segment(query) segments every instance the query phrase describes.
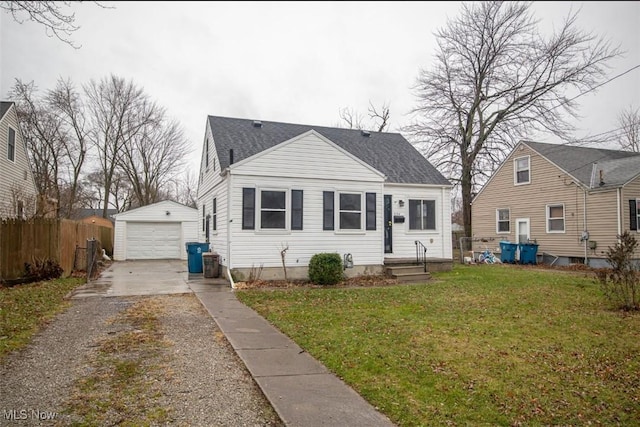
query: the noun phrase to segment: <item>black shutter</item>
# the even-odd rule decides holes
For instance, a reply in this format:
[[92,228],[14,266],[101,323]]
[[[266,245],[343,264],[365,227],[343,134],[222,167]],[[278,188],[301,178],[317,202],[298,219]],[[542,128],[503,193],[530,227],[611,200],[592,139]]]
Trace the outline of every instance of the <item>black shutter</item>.
[[376,193],[366,193],[366,230],[376,230]]
[[334,230],[334,192],[330,191],[323,191],[323,230]]
[[242,223],[242,229],[251,230],[255,229],[255,188],[243,188],[243,200]]
[[427,205],[425,207],[427,210],[427,218],[426,229],[429,230],[435,230],[436,228],[436,220],[435,201],[431,200],[427,200],[423,202]]
[[637,218],[636,201],[635,199],[631,199],[630,201],[629,199],[630,217],[630,230],[638,230]]
[[303,230],[303,190],[291,190],[291,196],[292,200],[291,201],[292,205],[291,209],[291,230]]

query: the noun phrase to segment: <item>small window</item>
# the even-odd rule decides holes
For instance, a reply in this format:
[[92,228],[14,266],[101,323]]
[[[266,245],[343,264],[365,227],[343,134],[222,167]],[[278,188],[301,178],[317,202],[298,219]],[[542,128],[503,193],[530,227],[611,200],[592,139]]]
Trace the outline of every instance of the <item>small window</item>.
[[564,205],[547,205],[547,233],[561,233],[565,231]]
[[13,161],[15,161],[15,130],[10,127],[9,126],[8,137],[8,147],[7,156],[8,160]]
[[510,209],[497,209],[496,213],[497,221],[496,229],[497,233],[510,233]]
[[213,199],[212,214],[212,227],[213,231],[217,231],[217,199],[215,198]]
[[271,191],[263,190],[261,193],[261,199],[260,216],[261,220],[260,227],[263,229],[286,229],[286,191]]
[[291,190],[291,230],[303,230],[303,190]]
[[514,159],[514,179],[516,185],[521,184],[526,184],[530,183],[530,156]]
[[409,230],[436,230],[435,202],[434,200],[409,200]]
[[360,230],[362,227],[362,198],[361,194],[353,193],[339,193],[339,222],[341,230]]

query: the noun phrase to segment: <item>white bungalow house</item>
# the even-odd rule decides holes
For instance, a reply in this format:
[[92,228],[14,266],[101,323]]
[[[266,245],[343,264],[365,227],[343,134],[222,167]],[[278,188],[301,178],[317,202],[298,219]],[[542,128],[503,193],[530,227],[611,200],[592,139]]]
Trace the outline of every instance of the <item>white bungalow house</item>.
[[224,273],[230,272],[234,280],[242,280],[259,271],[262,279],[280,279],[284,276],[283,262],[289,278],[305,279],[310,258],[317,253],[339,253],[344,260],[352,260],[353,267],[344,269],[347,276],[382,273],[389,262],[412,260],[426,248],[426,257],[432,261],[443,261],[446,269],[452,260],[450,206],[451,184],[400,133],[385,133],[224,117],[209,116],[207,120],[199,178],[198,206],[200,241],[210,243],[213,251],[219,254]]

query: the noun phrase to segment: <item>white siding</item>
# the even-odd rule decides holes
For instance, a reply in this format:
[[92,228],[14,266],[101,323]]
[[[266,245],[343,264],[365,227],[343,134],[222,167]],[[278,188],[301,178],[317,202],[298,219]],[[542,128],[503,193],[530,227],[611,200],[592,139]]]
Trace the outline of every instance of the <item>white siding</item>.
[[[31,169],[26,146],[20,130],[15,110],[15,106],[11,106],[0,121],[0,217],[16,216],[16,207],[14,202],[16,198],[23,202],[26,216],[31,216],[35,213],[37,192]],[[9,127],[15,131],[15,148],[14,161],[8,160],[8,141]]]
[[[415,258],[416,254],[415,240],[419,241],[427,247],[427,257],[452,259],[451,235],[450,188],[392,184],[386,184],[384,190],[384,194],[392,196],[392,221],[394,216],[404,216],[404,223],[393,223],[392,234],[392,246],[393,252],[385,254],[386,258],[392,259],[397,258]],[[434,200],[436,208],[436,230],[409,230],[409,199],[418,200]],[[400,200],[405,206],[400,206]]]
[[343,181],[381,181],[382,174],[345,152],[329,141],[310,131],[298,137],[283,143],[252,158],[231,167],[234,174],[243,175],[264,176],[300,179],[307,178],[312,179],[325,178]]
[[128,235],[132,227],[136,227],[137,224],[143,224],[143,228],[154,223],[158,224],[167,223],[180,223],[181,237],[179,248],[180,259],[187,260],[187,255],[185,245],[186,242],[198,241],[197,227],[198,223],[197,210],[171,201],[165,201],[124,212],[116,215],[114,236],[115,240],[114,245],[114,260],[123,260],[130,259],[129,252],[127,247]]
[[[314,254],[324,252],[336,252],[342,255],[352,253],[354,265],[383,265],[382,182],[341,181],[336,179],[297,179],[293,183],[291,179],[262,177],[257,180],[253,177],[232,175],[231,184],[232,197],[230,222],[231,234],[231,268],[270,267],[282,267],[280,252],[284,247],[289,246],[286,256],[287,267],[306,267]],[[259,213],[256,211],[256,230],[242,230],[242,191],[243,187],[256,188],[256,198],[259,198],[260,189],[303,190],[303,230],[276,231],[259,229]],[[336,230],[323,230],[323,191],[362,193],[371,192],[376,194],[376,230],[364,230],[349,232],[338,230],[338,221],[336,220]],[[364,204],[362,214],[365,215]],[[289,208],[286,215],[290,216]]]

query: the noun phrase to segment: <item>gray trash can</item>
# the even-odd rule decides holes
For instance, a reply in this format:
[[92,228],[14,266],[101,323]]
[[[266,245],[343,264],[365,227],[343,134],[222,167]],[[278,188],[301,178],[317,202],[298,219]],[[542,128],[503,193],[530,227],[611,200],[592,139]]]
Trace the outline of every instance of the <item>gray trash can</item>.
[[204,274],[204,278],[216,278],[220,277],[220,269],[219,254],[211,252],[207,252],[202,254],[202,259]]

